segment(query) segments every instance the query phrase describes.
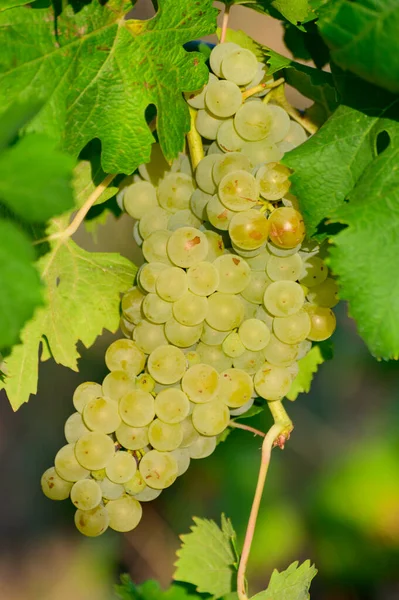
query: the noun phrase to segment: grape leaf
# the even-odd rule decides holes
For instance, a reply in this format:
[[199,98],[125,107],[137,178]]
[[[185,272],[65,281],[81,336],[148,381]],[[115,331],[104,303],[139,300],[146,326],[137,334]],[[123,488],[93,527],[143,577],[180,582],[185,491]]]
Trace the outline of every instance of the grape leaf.
[[[61,142],[61,146],[74,156],[93,138],[101,139],[102,146],[102,167],[106,173],[131,173],[140,163],[148,162],[154,138],[145,120],[145,111],[149,105],[155,105],[157,112],[157,131],[165,157],[170,161],[183,149],[185,133],[189,130],[189,112],[181,92],[197,90],[206,81],[208,74],[202,53],[188,53],[182,48],[185,41],[215,32],[217,10],[213,9],[211,0],[181,0],[177,3],[170,0],[159,0],[156,17],[145,21],[125,20],[124,16],[132,6],[125,0],[110,0],[106,3],[94,0],[74,14],[72,6],[68,6],[55,23],[52,9],[15,8],[0,14],[0,46],[2,50],[0,58],[0,106],[7,107],[15,98],[41,94],[48,96],[46,104],[31,124],[31,129],[44,133]],[[17,54],[14,49],[15,38],[24,40]]]
[[[120,294],[132,286],[136,267],[128,260],[115,253],[91,253],[82,249],[69,239],[63,243],[57,240],[53,245],[51,252],[40,258],[37,265],[47,289],[46,306],[37,310],[33,318],[24,328],[21,335],[22,343],[14,347],[6,362],[7,377],[3,386],[13,409],[17,410],[23,403],[28,401],[30,394],[37,393],[38,363],[38,350],[45,337],[55,362],[77,371],[77,360],[80,356],[76,346],[79,340],[88,348],[103,330],[116,331],[119,323],[119,312]],[[66,220],[63,216],[55,221],[55,229],[60,231],[66,228]]]
[[247,6],[261,13],[266,14],[278,19],[284,19],[295,25],[300,27],[302,22],[306,22],[316,18],[316,14],[313,9],[311,0],[222,0],[224,4],[230,6],[236,4]]
[[321,12],[318,24],[322,35],[331,50],[332,60],[342,68],[350,70],[370,82],[381,86],[395,93],[399,93],[399,40],[398,36],[399,24],[399,4],[397,0],[331,0]]
[[293,382],[289,391],[286,396],[289,400],[294,401],[300,393],[309,393],[313,377],[318,370],[318,366],[325,361],[319,346],[315,344],[308,353],[308,354],[298,361],[299,372]]
[[29,4],[29,0],[0,0],[0,12],[1,12],[8,9]]
[[158,582],[153,580],[149,580],[139,585],[133,583],[129,575],[121,575],[121,585],[116,585],[115,588],[117,595],[122,600],[200,600],[200,597],[187,591],[184,587],[178,584],[173,584],[166,590],[162,590]]
[[[73,185],[75,193],[76,204],[78,207],[82,206],[89,196],[104,179],[105,175],[100,163],[100,156],[99,158],[93,162],[86,160],[81,160],[75,168],[74,173]],[[110,185],[103,192],[95,203],[95,206],[104,203],[115,195],[119,191],[117,186]]]
[[0,349],[4,350],[17,342],[21,328],[32,315],[35,308],[43,302],[41,284],[39,274],[33,263],[35,259],[35,254],[28,238],[12,222],[0,219],[0,279],[1,283],[0,304]]
[[273,571],[267,590],[261,592],[252,597],[250,600],[310,600],[309,590],[311,582],[317,573],[316,568],[307,560],[298,567],[298,562],[292,563],[285,571],[279,572],[276,570]]
[[204,519],[194,518],[194,524],[191,529],[191,533],[181,536],[182,546],[177,552],[178,557],[174,579],[195,585],[198,593],[207,593],[217,598],[229,593],[234,590],[234,576],[237,566],[237,557],[235,549],[235,541],[236,535],[229,520],[222,514],[221,528],[213,521]]

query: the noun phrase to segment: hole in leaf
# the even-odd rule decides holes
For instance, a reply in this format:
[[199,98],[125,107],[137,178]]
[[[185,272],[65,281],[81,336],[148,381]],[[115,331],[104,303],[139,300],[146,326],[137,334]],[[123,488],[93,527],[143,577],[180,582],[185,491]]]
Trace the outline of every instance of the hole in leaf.
[[156,13],[158,8],[157,3],[153,1],[143,0],[137,0],[134,6],[127,16],[127,18],[131,19],[140,20],[146,20],[150,19],[154,17]]
[[386,132],[385,130],[378,133],[376,141],[376,151],[377,155],[379,155],[383,152],[389,147],[390,143],[390,137],[387,131]]
[[332,223],[325,219],[319,223],[318,228],[317,226],[316,236],[321,236],[323,240],[327,237],[331,237],[339,233],[348,226],[341,223],[336,222]]

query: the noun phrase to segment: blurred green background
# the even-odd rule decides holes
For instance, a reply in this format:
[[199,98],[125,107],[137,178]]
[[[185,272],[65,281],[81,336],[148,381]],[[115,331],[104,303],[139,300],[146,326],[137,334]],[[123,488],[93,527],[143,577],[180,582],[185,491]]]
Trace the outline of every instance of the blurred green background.
[[[323,365],[315,378],[311,392],[293,403],[285,402],[296,429],[284,451],[274,450],[249,565],[249,577],[252,594],[265,587],[274,567],[283,569],[294,560],[312,559],[320,571],[311,587],[311,600],[395,600],[399,598],[399,370],[398,364],[377,362],[368,353],[343,305],[337,306],[338,328],[334,336],[335,354],[333,360]],[[89,351],[81,347],[80,373],[74,373],[49,361],[41,365],[38,395],[14,415],[4,394],[0,391],[0,600],[111,600],[119,573],[128,571],[137,583],[155,577],[165,586],[170,582],[179,534],[188,531],[192,516],[220,519],[221,511],[230,517],[242,542],[258,471],[260,441],[247,432],[234,431],[209,459],[192,462],[189,471],[157,500],[145,505],[143,520],[136,530],[126,535],[107,533],[101,538],[86,541],[73,527],[73,506],[69,502],[57,503],[45,499],[40,490],[40,475],[53,461],[56,452],[63,443],[63,423],[72,410],[72,392],[84,380],[100,381],[105,376],[104,351],[114,336],[105,333]],[[118,222],[111,218],[98,229],[95,242],[85,231],[78,232],[77,241],[89,250],[118,251],[134,260],[137,255],[132,239],[132,221],[123,216]],[[283,52],[281,27],[277,22],[241,7],[232,10],[231,27],[244,29],[256,39]],[[147,19],[152,13],[148,2],[137,3],[134,16]],[[266,413],[247,421],[256,427],[266,429],[272,420]],[[291,102],[304,107],[304,100],[291,91]]]

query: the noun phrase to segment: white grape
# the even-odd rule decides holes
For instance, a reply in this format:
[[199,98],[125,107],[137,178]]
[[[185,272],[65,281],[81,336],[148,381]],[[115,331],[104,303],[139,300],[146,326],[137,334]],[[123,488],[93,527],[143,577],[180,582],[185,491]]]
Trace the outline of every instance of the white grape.
[[51,467],[44,472],[41,479],[41,487],[43,492],[49,499],[54,500],[64,500],[68,498],[72,487],[73,483],[65,480],[59,476],[55,468]]
[[275,317],[273,324],[273,331],[277,338],[281,341],[288,344],[297,344],[303,341],[309,336],[311,328],[311,321],[309,316],[305,310],[301,310],[292,315],[284,317]]
[[166,385],[175,383],[181,379],[186,369],[186,362],[184,353],[179,349],[170,345],[166,345],[158,348],[151,353],[148,359],[147,367],[152,377],[159,383]]
[[286,280],[295,281],[300,277],[303,267],[303,262],[299,254],[297,253],[290,256],[281,257],[275,256],[271,256],[266,266],[266,271],[271,280],[276,281]]
[[209,58],[212,71],[218,76],[221,77],[221,64],[224,58],[226,58],[229,54],[241,49],[239,45],[232,42],[225,43],[219,44],[213,48]]
[[278,367],[265,362],[255,375],[254,380],[255,391],[263,398],[269,401],[281,400],[288,392],[291,386],[292,380],[289,371],[283,367]]
[[230,413],[226,404],[220,400],[216,398],[204,404],[198,404],[194,407],[192,417],[193,425],[201,435],[208,436],[215,436],[223,432],[228,425],[230,418]]
[[203,137],[210,140],[216,140],[218,130],[223,120],[212,115],[208,110],[201,109],[197,112],[196,119],[196,128],[198,132]]
[[145,355],[132,340],[120,339],[112,343],[108,348],[105,355],[105,361],[107,366],[110,371],[118,370],[118,371],[122,370],[133,376],[138,375],[143,370],[145,363]]
[[[219,127],[217,133],[217,144],[223,151],[228,153],[241,151],[244,147],[246,143],[238,134],[235,129],[233,117],[223,122]],[[254,165],[253,161],[251,161]]]
[[77,412],[81,413],[84,407],[88,401],[92,399],[102,395],[102,390],[101,386],[97,383],[91,382],[84,382],[78,386],[75,390],[73,397],[73,404]]
[[131,450],[138,450],[143,448],[148,445],[149,441],[148,436],[148,427],[132,427],[124,423],[122,423],[118,428],[115,433],[117,441],[125,448]]
[[208,110],[214,115],[220,118],[226,118],[234,115],[242,103],[242,95],[240,89],[237,84],[232,81],[225,81],[221,80],[209,84],[205,96],[205,103]]
[[264,305],[269,312],[275,316],[279,317],[283,317],[295,314],[302,308],[305,298],[304,292],[301,286],[297,283],[293,281],[275,281],[266,288],[264,295]]
[[156,284],[156,292],[162,299],[168,302],[174,302],[183,296],[188,291],[188,282],[186,272],[182,269],[178,267],[165,268],[162,273],[159,274]]
[[234,254],[226,254],[216,259],[213,263],[219,274],[219,283],[216,289],[220,292],[231,294],[236,294],[242,292],[249,283],[251,274],[250,268],[244,259]]
[[146,318],[151,322],[157,324],[165,323],[172,315],[172,303],[164,300],[156,293],[155,294],[149,293],[145,298],[142,306],[143,312]]
[[141,519],[142,515],[142,509],[140,503],[134,498],[130,496],[124,496],[116,500],[110,500],[107,504],[107,511],[109,515],[109,527],[118,532],[127,532],[132,530],[137,526]]
[[170,424],[174,424],[179,423],[185,419],[189,415],[190,409],[190,404],[187,396],[183,391],[176,388],[171,388],[162,391],[155,397],[155,413],[158,418],[165,423]]
[[113,482],[119,484],[127,483],[134,475],[137,469],[137,464],[135,459],[129,452],[119,451],[113,457],[106,467],[106,476]]
[[218,398],[231,408],[238,408],[248,403],[253,395],[254,389],[252,378],[248,373],[240,369],[234,368],[226,370],[220,374],[220,388],[218,394]]
[[118,403],[108,398],[102,397],[98,397],[88,402],[84,408],[83,413],[83,419],[86,426],[93,431],[99,431],[108,434],[112,433],[117,429],[121,422],[118,409]]
[[248,319],[243,321],[239,328],[238,333],[243,344],[247,350],[254,351],[259,351],[266,347],[270,339],[270,331],[265,323],[258,319],[252,318],[254,319]]
[[139,466],[140,472],[148,486],[158,490],[166,488],[173,484],[177,477],[178,469],[177,462],[173,455],[168,452],[160,452],[156,450],[152,450],[145,454],[141,460]]
[[232,366],[232,358],[226,355],[223,350],[222,346],[208,345],[202,342],[197,346],[197,352],[200,357],[202,363],[210,364],[217,370],[215,371],[221,372],[228,368]]
[[242,171],[249,172],[251,169],[251,163],[249,159],[245,156],[239,152],[229,152],[221,158],[214,163],[213,170],[213,177],[216,184],[219,185],[222,180],[227,174],[238,171]]
[[89,537],[96,537],[105,532],[109,524],[109,516],[106,508],[100,505],[93,509],[88,511],[77,510],[74,518],[75,524],[80,533]]
[[216,292],[208,297],[208,312],[206,318],[208,324],[215,329],[222,331],[229,331],[239,326],[244,318],[244,307],[239,297],[233,294],[228,294],[220,292]]
[[81,414],[76,412],[69,417],[65,423],[64,432],[66,440],[69,444],[74,443],[85,433],[89,431],[83,421]]
[[75,507],[83,511],[91,510],[98,506],[102,499],[102,493],[100,485],[92,479],[83,479],[74,483],[70,494],[71,500]]
[[66,481],[75,482],[86,477],[89,473],[90,467],[85,468],[78,460],[75,454],[75,450],[76,444],[69,444],[62,447],[57,453],[55,457],[55,469],[59,477]]
[[170,262],[167,257],[166,251],[167,243],[171,234],[171,231],[164,229],[160,229],[153,232],[143,241],[142,249],[144,257],[147,262],[158,262],[162,263],[169,264]]
[[180,323],[173,317],[165,323],[164,329],[167,340],[174,345],[182,348],[186,348],[190,347],[197,342],[200,338],[202,330],[202,323],[194,326],[187,326]]
[[111,399],[117,402],[126,393],[135,389],[136,387],[136,380],[125,371],[113,371],[104,378],[102,385],[102,395]]
[[222,344],[222,348],[224,353],[231,358],[235,358],[239,356],[244,353],[246,349],[241,340],[237,332],[230,332],[225,339]]
[[140,349],[147,354],[149,354],[158,347],[168,343],[164,332],[164,328],[162,324],[155,324],[144,319],[134,328],[133,337],[135,342]]
[[216,436],[211,437],[207,436],[202,436],[197,433],[198,437],[188,448],[189,456],[193,459],[200,459],[205,458],[209,456],[213,453],[216,448],[217,442]]
[[234,118],[234,123],[238,134],[245,139],[249,141],[258,141],[263,139],[271,133],[273,115],[269,107],[261,102],[247,102],[239,108]]
[[199,163],[196,169],[195,177],[197,184],[202,191],[210,195],[214,194],[216,191],[216,185],[212,175],[214,166],[218,161],[222,160],[222,156],[216,154],[212,154],[204,157]]
[[190,227],[183,227],[173,232],[168,242],[167,250],[170,260],[176,265],[180,267],[187,268],[205,260],[208,250],[208,242],[206,237],[200,230]]
[[154,449],[162,452],[171,451],[179,447],[183,439],[183,431],[180,423],[166,423],[157,418],[149,425],[149,442]]
[[156,188],[150,183],[146,181],[139,181],[125,188],[123,196],[123,204],[124,208],[129,215],[135,219],[141,219],[144,214],[150,210],[158,206],[158,202]]
[[78,462],[84,469],[93,470],[98,470],[106,467],[114,455],[115,451],[115,446],[111,437],[101,432],[89,432],[80,438],[75,445],[75,455]]
[[191,292],[199,296],[207,296],[215,292],[219,284],[219,273],[215,265],[207,261],[203,261],[189,268],[187,272],[188,286]]
[[206,322],[203,322],[203,328],[202,333],[200,338],[202,342],[208,345],[213,345],[217,346],[221,345],[228,334],[228,331],[221,331],[217,330],[212,327]]
[[216,228],[223,231],[227,231],[230,223],[233,217],[236,213],[230,210],[221,203],[217,195],[214,195],[208,203],[206,209],[207,217],[210,223]]
[[258,62],[255,54],[249,50],[244,48],[240,48],[226,55],[221,62],[221,72],[226,79],[235,83],[240,86],[248,84],[256,75],[258,71]]
[[161,262],[156,262],[152,261],[141,266],[138,272],[137,277],[138,282],[140,287],[146,292],[150,292],[154,293],[156,290],[156,282],[157,278],[161,272],[165,269],[165,264]]
[[170,213],[162,207],[157,207],[145,213],[139,222],[139,226],[138,226],[140,235],[144,240],[149,237],[152,232],[159,230],[167,230],[167,227]]
[[236,211],[242,211],[253,207],[258,204],[259,190],[259,186],[257,181],[254,176],[247,172],[242,170],[230,172],[223,177],[218,188],[218,194],[222,204],[231,210]]
[[119,402],[119,413],[124,423],[133,427],[144,427],[152,421],[155,415],[154,400],[153,396],[148,392],[136,389],[124,395]]
[[194,190],[194,182],[191,176],[181,173],[169,173],[163,178],[158,187],[158,197],[160,206],[166,210],[174,213],[180,210],[189,208],[190,197]]
[[238,247],[244,250],[253,250],[261,247],[266,242],[269,229],[268,221],[263,214],[255,210],[247,210],[237,213],[235,213],[229,224],[229,232],[232,242]]
[[182,381],[182,389],[187,395],[190,401],[196,403],[207,403],[216,397],[219,387],[219,375],[215,368],[208,364],[200,363],[189,368],[184,375]]

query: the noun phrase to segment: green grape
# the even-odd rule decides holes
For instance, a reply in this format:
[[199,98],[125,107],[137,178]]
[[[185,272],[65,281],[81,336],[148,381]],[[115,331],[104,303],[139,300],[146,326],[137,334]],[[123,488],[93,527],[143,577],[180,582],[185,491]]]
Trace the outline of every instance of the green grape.
[[219,331],[209,326],[207,322],[204,322],[202,331],[201,338],[200,338],[202,342],[208,345],[217,346],[221,345],[224,340],[229,333],[226,331]]
[[105,532],[109,525],[109,516],[106,508],[100,505],[93,509],[87,511],[77,510],[74,517],[75,525],[79,532],[88,537],[97,537]]
[[190,208],[178,211],[170,216],[168,223],[168,230],[172,232],[182,227],[188,226],[192,227],[197,228],[201,226],[201,220],[192,212],[191,207],[191,196],[190,198]]
[[84,407],[88,401],[92,399],[102,395],[102,390],[101,386],[97,383],[93,382],[84,382],[78,386],[75,390],[73,397],[73,404],[77,412],[81,413]]
[[232,366],[232,359],[223,352],[222,346],[208,345],[202,342],[197,346],[197,353],[200,355],[201,363],[210,364],[219,372],[223,371],[228,368]]
[[238,333],[242,342],[246,349],[255,352],[261,350],[266,347],[270,339],[270,331],[263,321],[254,318],[252,319],[248,319],[243,321],[239,328]]
[[242,48],[239,45],[232,42],[226,42],[217,45],[213,48],[209,58],[210,64],[212,70],[218,77],[222,76],[221,68],[221,64],[224,58],[229,54],[238,50]]
[[143,312],[146,318],[150,321],[155,324],[159,324],[164,323],[171,318],[172,314],[172,303],[164,300],[156,293],[155,294],[149,293],[145,298],[142,307]]
[[168,343],[164,331],[164,326],[160,324],[155,324],[143,319],[135,328],[133,335],[134,341],[141,350],[147,354],[149,354],[158,347]]
[[335,306],[339,303],[338,292],[339,288],[336,282],[332,278],[328,278],[321,283],[316,286],[312,287],[309,291],[307,295],[308,300],[312,303],[325,308],[331,308]]
[[122,316],[121,316],[119,324],[119,328],[124,336],[128,338],[129,340],[132,336],[132,335],[135,325],[126,319]]
[[148,434],[148,427],[132,427],[122,423],[118,428],[115,433],[117,441],[125,448],[129,450],[139,450],[143,448],[148,445],[149,441]]
[[157,207],[144,214],[144,216],[140,219],[139,223],[138,228],[140,235],[144,240],[150,236],[150,234],[158,230],[167,230],[167,227],[170,213],[161,207]]
[[158,383],[166,385],[175,383],[181,379],[186,369],[186,361],[184,353],[179,349],[170,345],[166,345],[158,348],[152,352],[148,359],[147,367],[151,375]]
[[147,262],[158,262],[168,264],[170,264],[166,253],[167,243],[171,235],[171,231],[165,229],[161,229],[151,233],[144,241],[142,246],[142,250],[144,257]]
[[259,186],[255,178],[249,173],[242,170],[231,172],[224,176],[219,185],[218,192],[219,198],[224,206],[234,211],[241,211],[252,208],[258,203],[259,190]]
[[61,478],[54,467],[51,467],[44,472],[41,479],[41,487],[43,492],[45,496],[52,500],[64,500],[68,498],[73,484],[72,483]]
[[176,459],[168,452],[160,452],[156,450],[152,450],[145,454],[141,460],[139,465],[140,473],[148,486],[158,490],[166,488],[173,484],[177,477],[178,468]]
[[276,246],[283,248],[293,248],[302,242],[305,236],[305,229],[302,215],[294,209],[289,207],[281,207],[274,210],[270,215],[268,220],[269,226],[269,237],[271,242]]
[[64,428],[64,432],[66,440],[69,444],[74,443],[85,433],[89,431],[85,425],[82,418],[81,413],[75,412],[68,418],[65,424]]
[[171,454],[175,459],[177,463],[178,471],[177,475],[180,476],[184,474],[188,469],[190,465],[190,454],[188,448],[179,448],[172,451]]
[[196,429],[195,429],[193,425],[191,415],[181,422],[182,429],[183,433],[183,440],[179,447],[186,448],[191,446],[194,442],[198,440],[200,436]]
[[282,108],[280,106],[269,104],[269,108],[272,114],[272,124],[270,132],[270,137],[277,143],[282,141],[288,134],[290,130],[290,126],[291,122],[288,113]]
[[208,310],[208,302],[207,298],[203,296],[199,296],[188,291],[180,299],[173,303],[173,315],[176,320],[183,325],[190,326],[190,327],[201,324],[206,317]]
[[239,295],[240,300],[244,308],[244,319],[256,318],[257,305],[255,303],[251,302],[246,299],[241,295]]
[[290,126],[288,132],[284,138],[284,142],[290,143],[292,147],[296,147],[303,143],[307,140],[307,135],[305,129],[298,123],[294,121],[290,121]]
[[180,210],[188,208],[191,195],[194,190],[194,182],[191,176],[181,173],[169,173],[163,178],[158,187],[158,198],[160,206],[166,210],[174,213]]
[[267,362],[271,363],[273,365],[283,367],[287,367],[293,363],[298,359],[299,345],[297,344],[286,344],[281,341],[272,333],[268,345],[263,350],[263,355]]
[[142,491],[146,488],[146,484],[139,470],[136,470],[132,478],[124,484],[124,488],[126,493],[132,495],[136,495]]
[[223,75],[227,80],[231,81],[240,86],[248,84],[256,75],[258,71],[258,62],[254,53],[244,48],[240,48],[226,55],[221,62],[221,70]]
[[304,339],[306,340],[304,340],[298,344],[298,353],[297,360],[299,360],[305,356],[306,356],[309,351],[311,350],[312,346],[312,342],[309,340]]
[[223,432],[229,424],[230,416],[229,410],[225,403],[216,398],[204,404],[198,404],[194,407],[192,417],[193,425],[201,435],[208,436],[215,436]]
[[75,455],[78,462],[84,469],[93,470],[97,470],[105,468],[115,454],[115,446],[111,437],[101,432],[89,432],[81,437],[75,444]]
[[275,145],[268,136],[268,138],[258,141],[250,142],[246,142],[242,145],[241,152],[248,157],[253,166],[261,165],[265,163],[276,162],[282,159],[283,154],[278,146]]
[[260,305],[256,308],[255,317],[256,318],[264,322],[268,327],[271,331],[273,325],[274,317],[267,311],[263,305]]
[[198,437],[188,448],[188,452],[191,459],[200,459],[205,458],[209,456],[213,453],[216,448],[217,442],[216,436],[211,437],[207,436],[202,436],[197,433]]
[[304,285],[309,288],[316,286],[322,283],[327,279],[328,273],[328,269],[324,262],[320,257],[316,256],[311,256],[303,261],[303,269],[301,275],[299,279],[300,283]]
[[141,219],[146,213],[154,208],[159,206],[158,203],[156,188],[152,184],[147,181],[139,181],[125,188],[123,196],[123,204],[124,208],[129,215],[135,219]]
[[288,193],[291,183],[289,179],[290,171],[286,166],[276,162],[271,162],[266,164],[265,164],[259,168],[256,174],[256,178],[260,187],[260,193],[263,198],[274,201],[279,200]]
[[83,411],[83,419],[86,426],[93,431],[98,431],[109,434],[114,432],[117,429],[121,422],[118,409],[118,403],[111,399],[102,397],[100,397],[89,401],[86,405]]
[[219,274],[219,283],[217,288],[219,292],[231,294],[237,294],[243,291],[249,282],[251,273],[250,268],[244,259],[234,254],[226,254],[216,259],[213,263]]
[[219,185],[224,177],[229,174],[235,172],[240,171],[249,172],[251,169],[251,163],[249,159],[245,156],[239,152],[231,152],[226,154],[217,161],[215,163],[213,167],[213,178],[216,184]]
[[168,242],[167,252],[171,261],[179,267],[188,268],[204,260],[205,260],[208,250],[208,242],[206,237],[200,230],[190,227],[183,227],[173,232]]
[[247,262],[249,265],[252,271],[259,271],[264,272],[266,268],[267,263],[271,255],[267,248],[262,248],[255,256],[247,258]]
[[119,450],[105,468],[107,477],[114,483],[123,484],[129,481],[133,476],[137,469],[136,461],[130,453]]
[[207,155],[217,154],[222,155],[224,154],[224,152],[219,146],[217,142],[218,141],[213,141],[210,145],[207,150]]
[[208,85],[205,97],[206,108],[215,116],[221,118],[226,118],[234,115],[242,103],[242,95],[239,87],[235,82],[219,80]]
[[254,384],[257,394],[261,397],[269,401],[281,400],[286,395],[290,389],[292,381],[289,371],[285,368],[272,365],[266,361],[254,376]]
[[163,154],[159,143],[153,143],[151,147],[151,156],[150,160],[147,164],[143,164],[138,167],[139,172],[141,176],[144,179],[151,182],[154,186],[158,185],[159,180],[163,178],[167,171],[169,171],[170,167],[165,158]]
[[218,395],[218,399],[225,403],[229,407],[234,408],[238,408],[248,403],[254,393],[254,388],[252,378],[248,373],[240,369],[234,368],[230,368],[220,374],[220,389]]
[[199,163],[196,169],[195,177],[197,184],[202,191],[207,193],[209,195],[213,195],[216,191],[216,185],[212,175],[213,169],[215,164],[220,161],[223,157],[217,154],[212,154],[204,157]]
[[242,257],[246,259],[254,258],[258,256],[261,251],[265,249],[266,243],[263,244],[258,248],[251,250],[244,250],[235,245],[232,241],[231,246],[233,253],[237,254]]
[[264,361],[263,356],[261,352],[256,352],[247,350],[239,356],[233,359],[233,367],[242,370],[246,372],[250,375],[252,375],[258,371]]
[[74,483],[70,494],[71,500],[75,507],[83,511],[91,510],[98,506],[102,499],[102,493],[100,485],[92,479],[83,479]]
[[234,123],[237,133],[243,138],[248,141],[258,141],[263,139],[270,134],[273,116],[270,107],[261,102],[245,102],[238,110],[234,118]]
[[184,355],[186,356],[187,366],[189,368],[194,365],[197,364],[201,363],[201,360],[199,355],[196,351],[192,350],[190,350]]
[[208,324],[215,329],[222,331],[229,331],[239,326],[244,318],[244,307],[239,297],[233,294],[228,294],[220,292],[216,292],[208,297],[208,312],[206,318]]
[[235,152],[240,152],[245,144],[245,140],[242,139],[235,130],[233,117],[223,122],[218,129],[217,134],[217,142],[219,146],[223,151],[228,153]]
[[182,389],[187,395],[190,401],[196,403],[207,403],[216,397],[219,387],[219,375],[216,369],[208,364],[201,363],[189,368],[184,375],[182,379]]
[[248,412],[249,409],[253,406],[255,398],[253,396],[250,400],[240,407],[235,409],[230,409],[230,415],[234,417],[235,416],[239,416],[244,414]]
[[203,261],[189,268],[187,272],[188,283],[188,287],[190,291],[198,296],[207,296],[215,292],[219,283],[219,273],[215,266],[211,262]]
[[230,223],[233,217],[236,213],[226,208],[220,201],[217,195],[214,195],[207,205],[206,209],[207,217],[210,223],[216,228],[223,231],[227,231]]
[[263,214],[256,210],[247,210],[235,214],[231,220],[229,226],[229,232],[232,242],[239,248],[246,250],[253,250],[261,247],[266,241],[268,236],[269,226],[268,221]]
[[124,395],[119,402],[119,411],[123,422],[132,427],[144,427],[152,421],[155,415],[154,400],[153,396],[148,392],[136,389]]
[[[209,201],[212,197],[212,195],[207,193],[203,191],[198,187],[193,193],[190,199],[190,208],[194,215],[202,221],[206,219],[206,208]],[[215,183],[213,185],[216,190]]]
[[105,355],[105,363],[110,371],[121,370],[125,371],[132,376],[138,375],[143,369],[145,364],[145,355],[132,340],[120,339],[112,343],[108,348]]
[[[59,477],[66,481],[75,482],[88,476],[90,468],[88,470],[78,462],[75,452],[76,444],[69,444],[62,447],[57,453],[55,457],[55,469]],[[86,436],[82,436],[81,440]],[[89,433],[84,435],[90,435]]]
[[159,489],[159,490],[146,486],[142,491],[134,495],[135,498],[141,502],[147,502],[152,501],[159,497],[163,489]]
[[[257,65],[257,71],[252,80],[247,84],[245,88],[246,90],[250,89],[254,87],[260,83],[265,79],[266,72],[266,68],[263,62],[258,62]],[[267,90],[264,91],[255,95],[255,97],[259,97],[266,94]]]
[[230,332],[225,339],[222,344],[222,349],[226,356],[233,358],[239,357],[244,353],[246,349],[241,340],[237,332]]
[[213,262],[217,257],[223,255],[225,249],[223,239],[221,235],[216,232],[207,229],[204,233],[208,241],[208,252],[206,257],[206,261]]
[[151,263],[146,263],[141,266],[137,274],[137,280],[140,288],[146,292],[150,292],[154,293],[156,289],[156,281],[159,275],[165,268],[165,264],[161,262],[149,262]]
[[119,401],[122,396],[130,391],[134,390],[136,387],[136,380],[125,371],[113,371],[104,378],[102,385],[102,392],[101,396],[103,395],[115,401]]
[[157,450],[162,452],[171,451],[179,447],[183,439],[183,431],[179,422],[172,424],[163,422],[158,418],[156,418],[149,427],[149,440],[152,447]]
[[156,284],[156,292],[162,299],[168,302],[174,302],[183,296],[188,290],[188,282],[186,272],[182,269],[178,267],[165,268],[162,273],[159,274]]
[[139,375],[136,380],[136,388],[151,393],[154,389],[155,385],[155,381],[148,373],[144,372]]
[[199,134],[203,137],[210,140],[216,140],[219,127],[224,120],[213,115],[206,109],[201,109],[197,111],[196,120],[196,128]]
[[258,304],[262,303],[264,295],[266,289],[271,283],[271,281],[265,272],[259,271],[252,271],[250,274],[250,278],[249,282],[242,292],[242,296],[249,302]]
[[191,326],[182,325],[182,324],[172,317],[165,324],[165,333],[167,340],[172,344],[181,348],[188,348],[197,342],[200,338],[202,330],[202,324]]
[[109,515],[109,527],[114,530],[120,532],[127,532],[136,528],[140,521],[142,516],[142,508],[139,502],[135,498],[128,496],[124,496],[116,500],[110,500],[107,504],[107,511]]
[[205,106],[205,96],[208,84],[218,80],[219,79],[212,74],[213,73],[209,73],[208,83],[202,89],[192,92],[188,92],[184,94],[186,100],[188,104],[194,108],[199,109],[203,109]]
[[123,316],[131,322],[137,325],[142,317],[141,310],[142,303],[145,296],[136,286],[123,295],[121,305]]
[[123,485],[112,482],[109,478],[106,477],[100,481],[99,485],[101,489],[103,498],[106,500],[115,500],[121,497],[125,490]]
[[309,316],[306,311],[302,310],[294,314],[286,317],[276,317],[274,320],[273,327],[274,333],[279,340],[288,344],[297,344],[306,339],[309,335],[311,327],[311,321]]
[[309,334],[306,336],[309,340],[318,342],[326,340],[334,333],[336,326],[336,318],[332,310],[328,308],[317,306],[313,304],[306,304],[304,308],[310,319],[311,326]]
[[271,256],[266,266],[266,270],[267,274],[271,280],[276,281],[286,280],[295,281],[300,277],[303,267],[303,263],[302,259],[298,253],[292,254],[294,255],[283,257]]
[[264,307],[273,315],[279,317],[285,317],[297,313],[303,306],[305,299],[304,291],[298,283],[291,281],[277,281],[270,284],[266,289],[264,296]]
[[267,244],[267,249],[271,256],[275,256],[281,258],[285,258],[289,257],[298,253],[298,252],[301,248],[301,244],[299,244],[291,248],[280,248],[276,246],[273,243],[269,242]]
[[174,424],[179,423],[185,419],[189,415],[190,409],[190,404],[187,395],[182,391],[176,388],[162,390],[155,398],[155,412],[158,419],[167,424]]

